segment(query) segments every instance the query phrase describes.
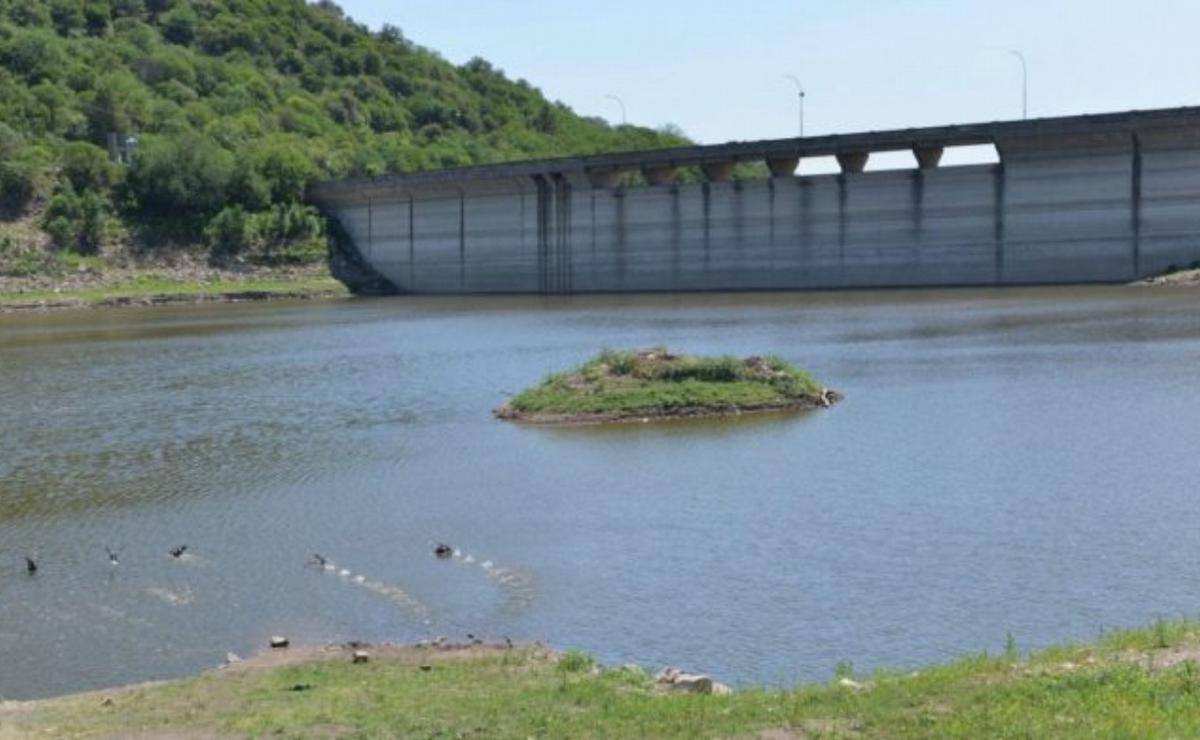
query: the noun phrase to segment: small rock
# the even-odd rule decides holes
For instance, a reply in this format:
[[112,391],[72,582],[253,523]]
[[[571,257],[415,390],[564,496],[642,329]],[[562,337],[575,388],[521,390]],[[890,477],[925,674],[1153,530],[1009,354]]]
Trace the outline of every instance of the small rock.
[[864,684],[856,681],[847,677],[844,677],[839,680],[838,685],[842,687],[851,689],[856,691],[865,688]]
[[356,664],[365,663],[369,662],[369,654],[364,651],[358,650],[353,653],[352,662]]
[[424,672],[427,672],[432,670],[432,665],[427,664],[423,664],[419,666],[419,669]]
[[675,678],[682,672],[678,669],[668,667],[659,672],[655,677],[655,682],[663,684],[669,684],[674,683]]
[[655,676],[655,681],[659,684],[663,684],[675,690],[706,694],[714,693],[715,686],[721,685],[713,681],[711,677],[703,674],[697,674],[684,672],[676,668],[665,668]]
[[226,657],[226,664],[232,664],[237,663],[241,661],[241,658],[233,652],[227,652]]
[[694,693],[707,694],[713,693],[714,687],[714,681],[707,675],[699,674],[679,673],[671,683],[672,689]]
[[270,646],[275,649],[286,648],[289,646],[290,642],[287,637],[275,635],[270,638]]
[[303,684],[295,684],[289,688],[290,691],[295,692],[300,692],[312,690],[315,687],[311,684],[305,683]]
[[724,684],[717,682],[713,682],[711,693],[714,695],[729,695],[734,693],[732,688]]
[[110,707],[114,705],[114,700],[110,697],[106,697],[101,703],[101,707]]

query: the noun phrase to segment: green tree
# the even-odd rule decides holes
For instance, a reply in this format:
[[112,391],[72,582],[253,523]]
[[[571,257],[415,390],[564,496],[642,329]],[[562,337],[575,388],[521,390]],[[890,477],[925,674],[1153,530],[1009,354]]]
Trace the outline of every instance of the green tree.
[[114,184],[118,176],[117,168],[110,162],[107,152],[90,143],[77,141],[64,144],[60,149],[58,154],[62,175],[75,191],[82,192],[96,191],[107,192]]
[[81,31],[86,27],[86,22],[82,0],[51,0],[49,10],[54,26],[58,33],[65,36],[77,31]]
[[140,142],[138,154],[127,176],[129,190],[141,210],[160,215],[171,214],[182,220],[201,218],[218,210],[225,202],[235,163],[233,155],[209,139],[195,134],[187,134],[178,137],[147,136]]
[[160,18],[160,25],[163,37],[171,43],[187,46],[194,41],[200,22],[199,17],[189,2],[182,2],[163,14]]

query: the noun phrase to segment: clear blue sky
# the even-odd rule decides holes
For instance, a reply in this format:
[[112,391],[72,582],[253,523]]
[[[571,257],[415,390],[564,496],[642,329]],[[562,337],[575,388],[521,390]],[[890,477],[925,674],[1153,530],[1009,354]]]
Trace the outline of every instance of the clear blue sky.
[[594,3],[541,0],[340,0],[348,15],[377,29],[384,21],[400,27],[407,37],[458,64],[478,55],[581,113],[620,122],[619,108],[604,96],[613,93],[625,99],[630,123],[657,126],[671,122],[702,143],[796,135],[795,88],[782,75],[797,74],[807,89],[806,133],[814,134],[1014,118],[1020,116],[1020,65],[1007,50],[1022,49],[1029,63],[1029,114],[1036,116],[1200,104],[1200,3],[1195,0],[995,0],[991,2],[916,0],[610,0]]

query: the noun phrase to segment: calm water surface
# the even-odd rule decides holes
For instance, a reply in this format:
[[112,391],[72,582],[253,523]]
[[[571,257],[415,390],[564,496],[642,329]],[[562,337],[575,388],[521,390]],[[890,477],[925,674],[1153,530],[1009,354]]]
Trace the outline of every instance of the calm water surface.
[[[1099,289],[517,299],[418,299],[98,311],[0,317],[0,698],[26,698],[188,673],[258,649],[271,633],[298,641],[407,640],[472,633],[588,649],[605,661],[706,670],[729,682],[779,685],[829,677],[835,665],[908,667],[1003,645],[1008,632],[1025,648],[1095,635],[1100,628],[1200,612],[1200,382],[1200,292]],[[837,407],[804,415],[582,429],[528,429],[494,421],[489,414],[509,394],[604,347],[656,344],[707,353],[777,353],[807,368],[847,397]],[[462,553],[446,563],[429,554],[432,541],[452,542]],[[304,566],[314,551],[337,563],[335,573]],[[24,574],[26,552],[42,563],[36,578]],[[166,550],[184,543],[189,556],[174,561]],[[121,565],[111,567],[103,547],[119,550]]]

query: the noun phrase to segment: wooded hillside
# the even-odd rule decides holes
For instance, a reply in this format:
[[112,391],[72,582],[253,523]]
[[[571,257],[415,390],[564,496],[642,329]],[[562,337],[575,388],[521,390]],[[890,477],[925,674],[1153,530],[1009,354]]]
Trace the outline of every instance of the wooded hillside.
[[326,225],[318,213],[300,202],[305,185],[315,179],[396,172],[535,157],[654,147],[681,143],[677,135],[580,117],[523,80],[512,80],[481,58],[458,67],[407,39],[396,26],[373,32],[349,18],[331,1],[309,5],[301,0],[0,0],[0,274],[52,270],[61,253],[150,253],[170,249],[204,250],[216,260],[234,257],[270,264],[310,261],[324,256]]

